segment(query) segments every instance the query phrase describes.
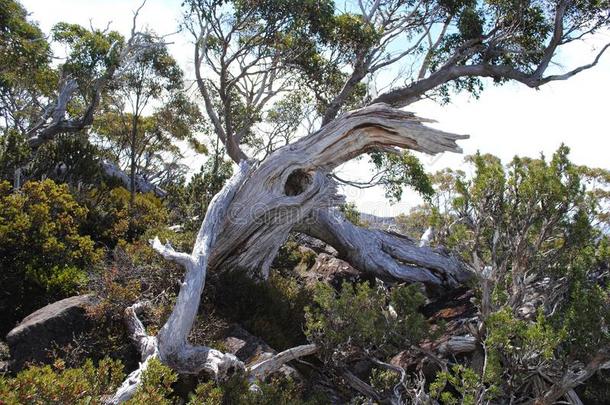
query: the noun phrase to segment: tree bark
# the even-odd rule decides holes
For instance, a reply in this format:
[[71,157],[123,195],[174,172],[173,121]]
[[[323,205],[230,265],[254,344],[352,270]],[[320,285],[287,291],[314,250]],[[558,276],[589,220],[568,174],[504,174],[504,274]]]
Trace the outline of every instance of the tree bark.
[[[131,149],[130,154],[130,184],[129,188],[130,192],[130,207],[132,211],[135,204],[136,188],[136,155],[138,123],[139,119],[137,111],[139,108],[139,97],[140,99],[139,93],[137,94],[135,107],[136,111],[133,115],[132,121],[132,125],[130,135],[130,145]],[[133,218],[133,213],[130,213],[130,220],[134,219]]]
[[[269,267],[279,248],[296,224],[313,224],[311,233],[321,236],[331,235],[332,242],[367,271],[408,281],[420,281],[436,285],[454,285],[465,279],[465,273],[457,261],[427,247],[418,247],[413,241],[398,235],[355,227],[338,216],[325,215],[321,209],[334,206],[343,200],[336,194],[336,185],[329,175],[336,166],[370,150],[391,147],[407,148],[433,154],[445,151],[460,151],[455,141],[464,137],[447,133],[424,126],[422,119],[380,103],[343,115],[315,133],[276,151],[260,164],[243,160],[237,172],[212,200],[198,234],[191,254],[177,252],[169,245],[162,245],[158,239],[151,241],[153,248],[167,259],[181,264],[186,270],[176,303],[169,318],[156,337],[148,336],[137,316],[136,307],[127,310],[127,320],[134,340],[144,355],[140,368],[131,374],[110,402],[119,403],[133,396],[141,380],[141,376],[151,359],[155,357],[179,373],[194,374],[205,371],[219,379],[236,369],[245,369],[243,363],[233,356],[207,347],[190,345],[187,339],[196,316],[204,286],[208,266],[240,268],[263,277],[267,276]],[[305,345],[281,353],[246,370],[251,379],[262,378],[294,358],[311,354],[318,349],[314,345]],[[367,239],[381,248],[379,253],[373,248],[361,252]],[[316,227],[316,214],[325,219]]]
[[466,137],[443,132],[423,125],[427,121],[380,103],[342,115],[314,133],[276,151],[254,169],[247,180],[235,196],[223,225],[223,231],[210,259],[211,267],[241,269],[261,278],[266,278],[272,261],[291,230],[297,229],[323,240],[336,247],[344,257],[362,271],[369,272],[379,277],[409,281],[420,281],[434,285],[452,286],[467,279],[469,274],[460,262],[433,249],[418,246],[403,236],[380,231],[358,228],[325,210],[343,202],[343,197],[337,194],[336,183],[328,176],[335,167],[367,151],[398,147],[434,154],[446,151],[461,152],[455,141]]
[[311,216],[301,223],[295,229],[323,241],[337,249],[340,257],[362,271],[369,273],[381,279],[393,281],[421,282],[431,286],[454,287],[468,280],[472,275],[471,271],[459,260],[438,250],[423,246],[403,235],[376,229],[368,229],[356,226],[347,220],[336,210],[332,209],[324,210],[320,209],[313,212]]

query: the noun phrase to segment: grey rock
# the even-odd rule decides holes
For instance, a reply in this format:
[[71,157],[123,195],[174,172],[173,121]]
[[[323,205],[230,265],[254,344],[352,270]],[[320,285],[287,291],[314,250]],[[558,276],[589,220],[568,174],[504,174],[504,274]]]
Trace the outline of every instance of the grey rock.
[[[258,337],[254,336],[239,325],[234,324],[227,334],[224,340],[224,344],[228,352],[233,354],[247,365],[250,365],[265,360],[274,356],[277,352],[264,341]],[[303,380],[297,370],[287,365],[283,365],[278,372],[283,375],[298,380]]]
[[50,361],[49,352],[53,347],[65,345],[71,342],[75,336],[91,327],[92,323],[86,313],[87,307],[96,303],[97,299],[94,295],[82,295],[67,298],[48,305],[34,312],[22,320],[22,322],[9,332],[6,338],[11,357],[10,368],[13,373],[22,369],[27,362],[39,362],[43,363]]
[[359,280],[361,273],[355,269],[347,262],[338,258],[324,253],[322,253],[317,256],[315,263],[304,275],[308,283],[314,283],[320,281],[328,283],[335,287],[339,286],[345,281],[353,282]]

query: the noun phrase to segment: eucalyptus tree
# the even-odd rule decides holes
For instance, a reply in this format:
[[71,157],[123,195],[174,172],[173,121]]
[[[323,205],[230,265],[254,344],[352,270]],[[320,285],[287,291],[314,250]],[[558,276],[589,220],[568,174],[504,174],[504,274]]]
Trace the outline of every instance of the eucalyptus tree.
[[11,0],[3,0],[0,6],[0,19],[1,23],[0,44],[0,114],[2,118],[0,125],[2,135],[0,151],[3,179],[12,179],[16,169],[25,163],[29,155],[25,137],[31,122],[35,121],[40,113],[40,99],[51,96],[58,78],[51,64],[52,53],[46,37],[37,25],[28,19],[26,10],[18,3]]
[[26,10],[18,3],[11,0],[3,0],[1,4],[0,19],[2,28],[0,34],[0,88],[2,123],[3,132],[13,130],[25,133],[31,122],[39,111],[38,98],[52,93],[54,84],[57,80],[56,73],[51,66],[52,53],[46,37],[37,25],[28,19]]
[[[162,39],[137,31],[136,20],[143,5],[133,13],[133,23],[129,39],[108,27],[101,29],[60,22],[53,27],[48,38],[29,17],[26,10],[15,0],[3,0],[2,5],[2,40],[0,47],[2,53],[0,114],[3,118],[2,128],[3,136],[2,156],[4,177],[11,177],[10,171],[18,168],[19,172],[31,162],[33,152],[60,134],[86,133],[91,126],[104,94],[131,70],[133,65],[142,55],[160,46]],[[53,53],[50,43],[58,45],[64,50]],[[109,173],[116,172],[115,168],[109,168]]]
[[77,24],[59,23],[52,28],[52,39],[66,48],[67,56],[57,69],[58,77],[58,90],[47,100],[46,104],[40,104],[43,108],[36,121],[32,122],[26,133],[30,147],[36,148],[60,133],[72,133],[81,131],[91,126],[102,96],[112,82],[125,73],[138,58],[140,54],[154,46],[151,37],[135,31],[135,21],[136,13],[131,37],[127,40],[118,32],[107,29],[88,29]]
[[[308,95],[316,123],[322,126],[316,134],[332,130],[351,115],[336,116],[341,112],[358,106],[379,111],[378,126],[397,117],[382,115],[381,102],[389,108],[406,106],[424,97],[439,97],[441,101],[455,91],[465,90],[476,94],[481,91],[487,77],[500,84],[513,80],[534,88],[556,80],[564,80],[595,65],[610,45],[602,46],[590,62],[561,73],[552,73],[558,50],[569,43],[585,39],[599,30],[607,28],[610,16],[608,2],[586,3],[566,0],[557,2],[501,1],[486,2],[460,1],[421,2],[398,0],[358,2],[349,6],[347,11],[338,11],[330,1],[234,1],[195,0],[186,2],[185,24],[193,36],[196,81],[208,116],[219,139],[225,144],[228,155],[236,162],[247,161],[252,139],[263,138],[269,115],[277,105],[294,96],[296,88]],[[338,211],[319,207],[292,217],[288,224],[334,245],[343,256],[363,271],[410,281],[414,278],[440,285],[451,284],[456,280],[419,259],[417,266],[427,268],[425,273],[403,264],[410,261],[404,254],[383,252],[392,236],[379,237],[360,229],[346,230]],[[400,197],[401,185],[406,183],[429,195],[430,189],[417,162],[380,141],[377,145],[360,145],[359,152],[373,152],[372,157],[380,171],[381,184],[386,184],[389,196]],[[257,232],[242,236],[253,249],[249,250],[231,248],[213,257],[216,266],[235,265],[264,275],[283,238],[276,228],[277,242],[264,247],[256,246],[259,238],[269,243],[269,238]],[[316,173],[323,175],[332,173],[328,165],[309,166],[310,157],[302,156],[300,162],[282,171],[282,181],[301,183],[301,191],[313,186]],[[386,84],[386,91],[376,92],[374,77],[397,74],[399,79]],[[284,154],[295,152],[298,142],[282,148]],[[427,150],[423,144],[409,144],[407,149]],[[272,219],[274,208],[266,207],[261,211]],[[279,150],[267,156],[263,163],[281,155]],[[255,258],[255,252],[268,252],[264,260]],[[295,193],[293,185],[287,184],[284,191]]]
[[[140,52],[129,67],[113,83],[94,122],[94,133],[111,158],[124,172],[129,173],[128,189],[130,189],[132,203],[139,184],[166,182],[179,174],[177,159],[182,156],[180,149],[175,143],[176,140],[194,140],[194,134],[201,129],[201,115],[197,106],[189,100],[184,91],[183,82],[183,73],[176,61],[169,53],[166,45],[161,43]],[[147,34],[151,43],[154,41],[154,34]],[[166,161],[173,158],[174,164],[166,164]]]

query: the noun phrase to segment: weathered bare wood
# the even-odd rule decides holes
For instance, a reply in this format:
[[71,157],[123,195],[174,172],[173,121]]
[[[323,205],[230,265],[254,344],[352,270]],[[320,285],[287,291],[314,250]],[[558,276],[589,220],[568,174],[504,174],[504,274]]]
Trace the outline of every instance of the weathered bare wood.
[[[115,404],[125,402],[133,396],[141,382],[143,373],[152,359],[156,358],[179,373],[188,374],[197,374],[202,371],[209,373],[216,379],[222,379],[233,370],[245,369],[244,364],[232,354],[223,352],[204,346],[193,346],[187,340],[195,319],[204,287],[210,253],[222,229],[222,225],[236,194],[251,172],[251,163],[242,161],[237,172],[211,201],[204,220],[199,231],[191,254],[176,252],[170,244],[162,245],[158,238],[151,241],[152,247],[166,259],[177,263],[185,267],[186,271],[175,305],[168,319],[156,337],[148,335],[137,315],[147,304],[137,303],[125,310],[126,320],[132,338],[142,354],[142,362],[137,370],[131,373],[108,403]],[[252,379],[262,380],[268,375],[278,370],[283,364],[296,358],[314,353],[318,348],[314,345],[304,345],[285,351],[252,366],[247,371]]]
[[205,283],[209,254],[221,229],[222,220],[226,217],[228,209],[236,193],[246,178],[250,170],[250,165],[245,161],[240,164],[238,172],[230,179],[222,190],[213,199],[198,234],[193,250],[191,254],[177,252],[169,245],[162,246],[157,238],[152,243],[153,247],[167,259],[178,263],[184,266],[186,270],[185,276],[173,310],[157,337],[159,344],[159,355],[162,362],[182,373],[196,374],[202,370],[210,372],[216,377],[223,376],[230,368],[239,366],[239,361],[233,355],[225,354],[211,348],[190,346],[187,339],[196,316]]
[[185,267],[185,276],[172,312],[156,338],[148,336],[136,313],[141,306],[130,307],[126,311],[126,319],[133,339],[142,353],[143,361],[138,369],[131,373],[113,397],[108,402],[112,404],[122,403],[134,395],[141,381],[142,374],[152,358],[158,357],[164,364],[181,373],[196,374],[203,370],[209,372],[216,378],[221,378],[232,368],[243,368],[243,364],[234,356],[208,347],[197,347],[189,344],[187,339],[196,316],[205,283],[209,253],[220,231],[220,225],[235,194],[249,173],[250,165],[245,161],[240,164],[238,172],[230,179],[222,190],[212,200],[199,232],[191,254],[177,252],[168,244],[162,245],[158,238],[151,241],[152,247],[164,257]]
[[[121,181],[125,188],[131,191],[131,181],[130,176],[114,163],[107,161],[101,162],[101,168],[106,175],[116,178]],[[164,197],[168,194],[164,189],[148,181],[140,176],[136,175],[135,180],[135,187],[138,192],[147,193],[152,192],[159,197]]]
[[[211,266],[244,269],[264,278],[277,251],[295,225],[307,220],[315,222],[321,209],[335,206],[344,200],[336,192],[336,185],[328,174],[337,166],[363,153],[381,148],[394,147],[405,148],[432,154],[448,151],[460,152],[455,140],[466,138],[424,126],[425,120],[383,104],[376,104],[343,115],[314,133],[276,151],[252,171],[248,179],[236,194],[217,245],[211,257]],[[434,284],[453,284],[464,279],[459,263],[428,248],[419,249],[406,239],[382,233],[361,234],[360,230],[345,224],[345,228],[351,230],[351,237],[332,239],[331,246],[340,239],[344,251],[359,249],[355,241],[362,240],[361,244],[372,243],[361,238],[382,237],[378,244],[386,249],[381,258],[368,258],[364,255],[353,255],[360,270],[411,281],[422,281]],[[405,263],[398,266],[396,261],[405,259]],[[390,270],[383,270],[388,265]]]
[[342,375],[347,384],[353,389],[371,399],[378,402],[382,400],[381,396],[377,392],[371,385],[363,381],[358,377],[349,371],[345,370]]
[[120,404],[132,398],[141,382],[143,373],[147,368],[151,360],[158,357],[158,343],[155,337],[148,335],[145,330],[144,326],[138,317],[138,313],[150,305],[148,302],[139,302],[125,309],[125,321],[131,337],[140,353],[142,360],[137,369],[130,373],[112,397],[107,399],[106,403],[111,404]]
[[610,353],[607,348],[602,348],[595,353],[589,362],[585,365],[574,367],[566,372],[560,380],[553,384],[547,392],[539,398],[535,399],[531,404],[538,405],[549,405],[553,404],[566,395],[571,396],[570,392],[575,388],[587,380],[600,370],[606,369],[610,369]]
[[381,279],[398,280],[410,282],[422,282],[429,285],[450,287],[460,284],[469,279],[472,274],[459,260],[440,251],[424,246],[420,246],[414,241],[403,235],[377,229],[368,229],[357,226],[348,221],[336,210],[322,210],[317,210],[308,218],[298,225],[296,229],[321,240],[333,246],[339,252],[339,256],[353,265],[359,270],[370,273]]
[[429,246],[430,242],[433,237],[434,233],[434,229],[432,227],[428,227],[420,239],[419,244],[420,247],[424,247]]
[[450,354],[453,355],[464,353],[469,353],[475,351],[477,347],[477,339],[473,336],[468,335],[464,336],[453,336],[447,341],[441,344],[438,348],[438,350],[441,354],[446,355]]
[[314,354],[319,350],[318,346],[314,344],[307,344],[288,349],[273,356],[273,357],[258,363],[248,368],[247,372],[250,378],[259,380],[263,380],[267,376],[277,371],[286,363],[292,360]]
[[154,354],[157,346],[157,342],[155,338],[147,334],[144,326],[138,317],[138,313],[151,306],[150,302],[146,301],[136,303],[125,310],[125,321],[131,337],[142,356],[143,362],[148,357]]

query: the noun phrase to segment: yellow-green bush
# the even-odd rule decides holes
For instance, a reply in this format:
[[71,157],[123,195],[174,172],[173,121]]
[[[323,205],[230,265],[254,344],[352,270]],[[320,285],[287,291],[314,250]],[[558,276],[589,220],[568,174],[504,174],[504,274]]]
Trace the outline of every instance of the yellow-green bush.
[[122,187],[109,189],[104,186],[90,190],[84,197],[84,202],[90,209],[87,222],[87,232],[108,247],[113,247],[119,243],[134,240],[148,229],[161,226],[167,222],[168,214],[161,200],[152,193],[137,193],[132,207],[130,207],[130,192]]
[[53,366],[32,367],[19,373],[15,378],[0,377],[0,403],[8,405],[26,404],[31,405],[48,405],[83,404],[92,405],[104,403],[103,398],[113,394],[124,378],[123,367],[119,360],[103,359],[96,368],[91,360],[87,360],[81,368],[66,368],[61,360],[56,361]]
[[[52,365],[30,367],[12,378],[0,376],[0,404],[5,405],[101,405],[108,398],[114,394],[125,378],[121,361],[105,358],[96,365],[89,359],[79,368],[66,368],[62,360],[58,360]],[[182,394],[184,399],[174,390],[179,375],[156,359],[152,359],[142,376],[142,383],[137,389],[135,395],[125,404],[132,405],[168,405],[182,403],[188,399],[188,404],[221,405],[264,405],[315,404],[324,402],[313,399],[306,401],[302,398],[302,389],[291,380],[284,378],[275,379],[267,383],[258,383],[259,390],[250,390],[250,383],[241,375],[236,375],[227,381],[219,385],[211,381],[201,383],[191,392]]]
[[[293,380],[286,378],[276,378],[267,383],[263,382],[257,383],[258,390],[250,389],[250,382],[240,374],[236,374],[228,380],[219,384],[211,381],[200,383],[193,391],[188,394],[188,405],[300,405],[326,403],[316,398],[305,400],[302,396],[302,390]],[[152,359],[143,375],[143,384],[137,389],[135,396],[126,404],[131,405],[169,405],[179,403],[183,403],[174,390],[173,385],[178,379],[177,374],[169,368],[161,363],[156,359]]]
[[70,193],[66,185],[58,185],[49,179],[41,182],[26,182],[19,191],[14,191],[8,182],[0,182],[0,275],[0,284],[2,288],[0,292],[0,333],[6,333],[19,320],[32,311],[54,300],[74,294],[86,280],[86,270],[102,258],[102,251],[96,248],[92,239],[84,234],[82,227],[87,215],[87,209],[78,204]]
[[301,250],[297,241],[291,236],[290,236],[286,242],[281,246],[273,262],[272,267],[280,271],[289,272],[298,266],[300,269],[305,270],[312,266],[315,262],[317,257],[316,253],[310,250]]

